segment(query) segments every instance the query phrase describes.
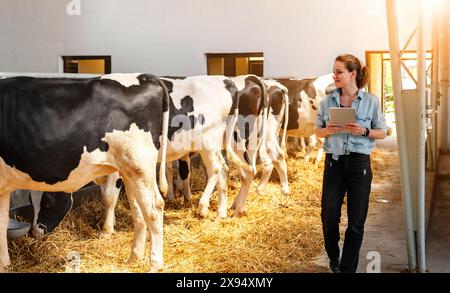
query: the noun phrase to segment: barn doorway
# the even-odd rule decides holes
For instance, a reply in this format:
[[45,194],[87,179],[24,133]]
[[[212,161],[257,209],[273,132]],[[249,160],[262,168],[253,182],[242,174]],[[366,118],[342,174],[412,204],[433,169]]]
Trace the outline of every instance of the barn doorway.
[[214,75],[237,76],[242,75],[253,74],[258,76],[263,77],[264,73],[264,58],[263,53],[259,52],[254,53],[206,53],[207,61],[207,75]]
[[63,66],[63,73],[69,73],[92,74],[111,74],[111,56],[62,56]]
[[[366,51],[366,61],[370,74],[370,78],[368,86],[368,90],[380,98],[388,126],[392,128],[392,135],[396,135],[394,103],[392,80],[390,52],[388,51]],[[402,61],[402,80],[404,89],[415,89],[417,86],[417,53],[414,51],[405,51],[402,55],[401,59]],[[432,52],[428,51],[426,55],[427,81],[427,88],[431,85]]]

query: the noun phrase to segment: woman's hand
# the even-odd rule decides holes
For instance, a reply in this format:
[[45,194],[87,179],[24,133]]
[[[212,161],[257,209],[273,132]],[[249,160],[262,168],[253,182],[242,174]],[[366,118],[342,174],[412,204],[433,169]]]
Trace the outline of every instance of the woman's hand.
[[341,132],[343,129],[338,123],[334,122],[329,122],[324,129],[325,129],[326,133],[326,136],[332,135],[336,133]]
[[360,125],[356,123],[348,123],[344,125],[344,130],[354,135],[364,135],[365,131],[366,133],[366,129],[365,127]]

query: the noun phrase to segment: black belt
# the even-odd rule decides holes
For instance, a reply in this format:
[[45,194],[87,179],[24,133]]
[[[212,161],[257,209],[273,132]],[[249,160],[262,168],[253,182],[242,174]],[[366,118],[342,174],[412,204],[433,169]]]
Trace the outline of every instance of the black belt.
[[[339,158],[352,157],[368,157],[371,155],[365,154],[363,154],[355,152],[350,152],[349,154],[339,155]],[[326,153],[326,156],[330,158],[334,155],[331,153]]]

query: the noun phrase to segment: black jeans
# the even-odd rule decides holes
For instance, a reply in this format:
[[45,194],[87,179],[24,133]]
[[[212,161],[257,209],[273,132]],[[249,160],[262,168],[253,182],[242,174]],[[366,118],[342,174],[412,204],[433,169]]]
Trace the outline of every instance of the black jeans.
[[369,196],[371,188],[372,174],[370,163],[370,156],[356,153],[352,153],[340,156],[338,160],[334,160],[331,154],[326,155],[323,181],[322,200],[322,210],[321,214],[325,246],[329,259],[335,261],[339,259],[340,252],[338,243],[340,238],[339,231],[339,226],[341,214],[341,208],[345,194],[347,193],[347,203],[348,225],[346,230],[340,267],[340,272],[356,272],[358,264],[360,247],[363,239],[365,221],[367,216],[369,201]]

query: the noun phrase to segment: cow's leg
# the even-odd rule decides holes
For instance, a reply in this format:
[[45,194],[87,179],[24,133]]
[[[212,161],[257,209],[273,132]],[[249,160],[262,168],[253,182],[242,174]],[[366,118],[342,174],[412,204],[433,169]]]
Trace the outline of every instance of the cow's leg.
[[7,232],[9,220],[9,211],[10,197],[10,193],[0,194],[0,272],[6,271],[6,267],[10,265],[10,260],[8,251],[7,236]]
[[206,186],[202,196],[200,199],[199,204],[197,210],[197,214],[201,217],[205,217],[208,212],[210,198],[214,189],[214,188],[217,183],[219,175],[223,167],[219,156],[218,151],[199,151],[202,159],[206,167],[207,171],[208,178]]
[[302,152],[306,150],[306,146],[305,139],[304,137],[301,137],[299,138],[300,142],[300,151]]
[[129,203],[134,224],[134,237],[130,256],[127,262],[130,263],[143,260],[145,256],[146,230],[147,225],[146,224],[142,213],[138,203],[136,199],[136,188],[134,188],[133,183],[128,180],[124,178],[124,182],[127,196]]
[[297,151],[302,152],[306,150],[306,146],[304,137],[294,137],[293,139],[295,147],[295,149],[293,150]]
[[228,188],[227,181],[228,169],[222,156],[222,162],[223,166],[221,171],[219,174],[218,183],[217,181],[218,200],[217,217],[220,218],[226,218],[227,216],[227,194]]
[[292,139],[293,149],[295,151],[299,150],[298,149],[298,145],[299,141],[297,137],[295,137]]
[[173,187],[173,162],[169,162],[166,166],[166,175],[168,184],[168,188],[167,199],[168,203],[174,203],[175,201],[175,193]]
[[265,164],[263,173],[259,184],[256,190],[258,194],[261,194],[263,189],[267,183],[269,179],[274,166],[275,165],[278,174],[280,179],[280,183],[283,194],[289,194],[289,187],[287,177],[287,169],[285,157],[284,152],[278,144],[270,144],[270,149],[268,146],[268,150],[270,150],[270,160]]
[[38,218],[41,207],[41,204],[43,193],[44,192],[40,191],[31,190],[30,193],[30,197],[33,208],[34,215],[33,216],[32,234],[34,238],[41,239],[45,236],[45,232],[44,228],[40,225],[38,227],[37,222]]
[[270,178],[274,166],[272,160],[266,160],[266,162],[264,165],[263,170],[260,181],[256,189],[256,192],[261,195],[264,188],[268,182]]
[[279,159],[278,157],[275,161],[274,159],[274,164],[280,179],[280,182],[282,193],[286,195],[289,194],[289,186],[287,172],[287,166],[285,157],[283,154],[279,154]]
[[147,221],[151,238],[152,243],[151,250],[151,265],[150,272],[156,272],[160,270],[163,266],[164,262],[163,261],[163,217],[164,201],[159,191],[155,176],[154,189],[154,200],[156,215],[152,216]]
[[115,206],[116,208],[118,198],[120,194],[120,190],[122,185],[122,180],[118,172],[108,175],[106,181],[100,185],[101,190],[106,211],[105,221],[103,227],[102,231],[100,234],[100,238],[108,238],[114,233],[115,219]]
[[[273,161],[276,149],[273,148],[273,144],[269,139],[266,143],[265,153],[264,156],[266,158],[262,161],[263,165],[263,170],[261,178],[259,183],[256,189],[257,194],[261,194],[270,177],[273,170]],[[261,154],[262,150],[260,148],[259,152],[261,156]]]
[[241,183],[241,187],[237,196],[236,197],[232,206],[232,209],[234,209],[234,216],[240,217],[239,216],[245,215],[246,210],[246,205],[247,197],[249,193],[253,179],[254,175],[253,174],[250,170],[245,169],[241,167],[238,167],[238,171]]
[[[180,176],[179,172],[177,172],[177,176],[175,182],[175,190],[180,191],[184,190],[183,189],[183,183]],[[175,161],[174,162],[174,169],[179,170],[179,160]]]
[[119,169],[124,180],[126,191],[130,201],[130,205],[135,221],[135,237],[132,252],[130,258],[131,262],[135,258],[140,259],[144,257],[145,239],[145,227],[148,227],[151,238],[150,272],[157,272],[163,265],[163,215],[164,201],[158,189],[156,178],[156,165],[158,153],[152,149],[144,150],[141,145],[139,149],[130,148],[131,152],[126,155],[115,159],[120,162]]
[[187,155],[186,155],[179,160],[179,171],[178,173],[182,183],[181,184],[182,189],[181,189],[184,196],[184,200],[185,204],[189,204],[191,202],[192,198],[190,186],[190,158],[188,153]]
[[31,190],[30,193],[30,197],[33,208],[34,215],[33,218],[33,228],[36,226],[41,206],[41,202],[43,193],[42,191],[37,191]]
[[317,139],[317,149],[318,147],[315,163],[317,165],[321,162],[323,155],[324,150],[323,149],[323,140],[324,139],[321,138]]
[[306,153],[304,157],[304,161],[307,162],[309,162],[311,155],[312,152],[317,142],[315,135],[313,135],[309,137],[309,141],[308,145],[306,149]]

